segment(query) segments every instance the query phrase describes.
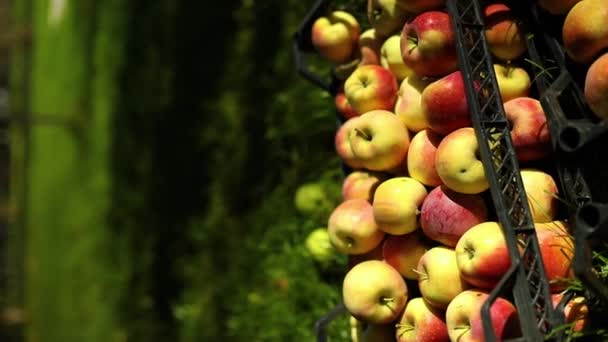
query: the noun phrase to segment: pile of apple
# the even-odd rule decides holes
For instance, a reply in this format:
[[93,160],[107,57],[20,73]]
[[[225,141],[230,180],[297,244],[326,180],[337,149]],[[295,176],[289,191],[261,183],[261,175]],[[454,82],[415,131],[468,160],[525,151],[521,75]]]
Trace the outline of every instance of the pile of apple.
[[[357,339],[399,341],[484,341],[480,307],[509,268],[511,263],[500,223],[492,216],[488,182],[479,154],[456,52],[451,20],[445,9],[445,0],[369,0],[367,8],[369,29],[361,33],[361,26],[352,14],[337,10],[315,21],[311,33],[312,41],[320,55],[339,66],[348,64],[357,66],[344,80],[343,89],[335,98],[337,110],[344,119],[335,136],[335,151],[351,170],[343,182],[343,202],[334,209],[328,221],[327,232],[331,243],[338,251],[349,255],[349,268],[343,282],[343,301],[354,321],[367,327]],[[551,153],[550,138],[544,111],[538,100],[530,97],[531,77],[521,65],[526,49],[523,33],[507,5],[494,2],[484,5],[485,34],[490,49],[516,155],[521,167],[521,176],[530,207],[554,304],[558,303],[573,276],[571,265],[574,244],[568,221],[558,216],[558,187],[550,173],[534,167]],[[516,308],[509,298],[500,298],[490,307],[492,326],[499,340],[520,334]],[[578,330],[585,327],[587,308],[581,296],[567,303],[565,314]],[[582,0],[595,3],[606,0]]]

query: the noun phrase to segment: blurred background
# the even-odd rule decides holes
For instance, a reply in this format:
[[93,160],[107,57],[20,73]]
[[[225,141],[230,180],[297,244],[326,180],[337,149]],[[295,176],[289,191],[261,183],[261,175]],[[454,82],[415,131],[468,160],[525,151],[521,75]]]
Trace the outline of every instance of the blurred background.
[[[178,0],[0,0],[0,341],[314,341],[314,322],[340,302],[340,285],[346,261],[340,257],[314,258],[304,242],[313,229],[326,226],[329,212],[339,200],[342,174],[333,146],[336,119],[332,97],[296,75],[293,60],[291,38],[314,1],[310,0],[227,0],[218,2]],[[331,324],[333,340],[349,340],[346,317]],[[365,1],[342,1],[360,5]]]

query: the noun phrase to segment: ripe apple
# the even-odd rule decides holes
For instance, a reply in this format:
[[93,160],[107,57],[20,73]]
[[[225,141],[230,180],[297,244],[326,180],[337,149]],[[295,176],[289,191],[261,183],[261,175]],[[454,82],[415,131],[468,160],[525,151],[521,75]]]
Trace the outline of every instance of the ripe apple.
[[296,190],[294,196],[294,204],[296,208],[300,213],[308,215],[314,215],[318,213],[326,212],[328,208],[331,210],[333,204],[325,188],[321,183],[315,182],[308,182],[300,185]]
[[464,233],[457,243],[455,249],[457,264],[462,278],[472,285],[476,287],[487,289],[493,289],[494,287],[508,270],[511,264],[508,248],[500,225],[496,222],[485,222],[474,226]]
[[[446,313],[446,323],[449,336],[451,341],[466,342],[474,342],[485,341],[481,312],[481,308],[489,296],[487,292],[481,290],[471,289],[462,292],[449,304]],[[499,297],[490,307],[490,314],[493,331],[498,341],[520,336],[518,316],[516,307],[506,299]]]
[[592,63],[586,74],[584,89],[584,96],[587,103],[592,112],[600,119],[608,119],[608,96],[605,95],[608,94],[608,53],[605,53]]
[[531,85],[531,80],[526,70],[520,67],[511,65],[495,64],[493,65],[496,76],[500,94],[503,102],[505,102],[518,97],[526,97],[529,93]]
[[436,151],[443,137],[428,129],[423,129],[414,135],[410,143],[410,144],[407,156],[407,167],[410,176],[423,184],[427,186],[436,186],[442,184],[442,182],[436,170],[435,161]]
[[494,3],[484,7],[484,17],[483,19],[485,27],[484,31],[490,52],[497,58],[504,61],[508,61],[516,59],[523,55],[526,51],[527,47],[523,33],[517,20],[513,14],[510,8],[503,3]]
[[541,159],[549,154],[552,150],[550,132],[547,125],[546,116],[540,102],[536,99],[528,97],[518,97],[505,102],[504,108],[507,119],[511,125],[511,135],[517,158],[520,161],[529,161]]
[[348,137],[353,155],[361,164],[365,168],[372,171],[385,171],[393,169],[405,163],[410,140],[408,131],[395,114],[391,112],[383,110],[373,110],[353,119],[353,127],[349,133]]
[[391,71],[396,78],[399,82],[413,74],[412,70],[404,64],[401,54],[400,41],[400,35],[396,34],[398,35],[393,35],[386,39],[381,48],[381,65],[385,68]]
[[380,244],[384,237],[384,232],[378,229],[373,217],[373,208],[366,200],[360,199],[353,199],[344,202],[337,206],[331,214],[328,223],[328,231],[331,243],[339,252],[347,254],[361,254],[366,253],[372,250]]
[[[585,328],[588,323],[589,308],[588,308],[585,297],[579,296],[575,296],[567,302],[564,308],[564,314],[566,319],[566,323],[572,324],[572,330],[575,332],[581,332]],[[564,295],[563,293],[557,293],[551,295],[552,302],[554,309],[560,303]]]
[[354,117],[361,115],[355,111],[350,104],[343,91],[336,93],[335,100],[335,105],[338,112],[343,118],[347,120]]
[[528,201],[533,221],[536,223],[544,223],[553,221],[556,217],[558,209],[558,189],[553,177],[547,173],[537,169],[525,168],[520,170],[521,177]]
[[343,123],[338,129],[335,136],[334,142],[336,151],[338,155],[345,164],[354,169],[362,168],[362,162],[355,157],[352,150],[351,146],[351,142],[349,138],[349,134],[354,128],[356,118],[352,118]]
[[394,111],[397,116],[401,119],[409,130],[413,132],[418,132],[428,127],[428,123],[425,112],[423,110],[421,104],[421,94],[426,87],[431,81],[415,75],[411,75],[402,80],[400,85]]
[[336,255],[336,251],[332,244],[331,244],[327,228],[325,227],[315,228],[312,232],[310,232],[305,241],[305,246],[307,250],[315,261],[322,263],[326,263],[332,260]]
[[369,64],[380,65],[381,61],[381,55],[380,50],[383,42],[383,38],[377,36],[375,29],[371,28],[366,30],[360,35],[359,39],[359,43],[360,65],[365,65]]
[[387,235],[383,243],[383,259],[397,270],[405,279],[418,280],[418,275],[415,270],[421,257],[429,248],[424,242],[422,233],[419,230],[411,233],[403,235]]
[[373,324],[386,324],[394,321],[399,317],[405,306],[408,296],[408,290],[405,281],[399,273],[391,266],[383,261],[369,260],[358,264],[348,271],[343,281],[342,292],[344,304],[348,312],[357,319]]
[[426,87],[422,93],[421,98],[421,104],[423,113],[425,113],[430,129],[442,135],[446,135],[460,128],[471,126],[472,123],[465,91],[464,83],[461,71],[456,71],[440,79],[433,82]]
[[417,268],[417,274],[419,272],[418,283],[421,294],[427,303],[439,309],[445,309],[455,296],[471,286],[461,278],[454,249],[442,246],[430,248],[420,259]]
[[586,0],[576,3],[568,13],[563,23],[562,32],[563,44],[567,54],[573,61],[583,64],[591,64],[597,57],[600,52],[608,47],[608,25],[606,25],[606,18],[608,18],[608,2],[604,0]]
[[395,177],[381,183],[375,191],[373,202],[373,207],[374,219],[380,230],[393,235],[401,235],[410,233],[418,228],[418,220],[419,208],[427,194],[427,191],[423,184],[409,177]]
[[447,246],[451,247],[455,247],[458,241],[463,234],[472,227],[486,221],[488,216],[487,209],[484,199],[479,194],[464,194],[453,191],[442,185],[434,188],[427,196],[422,204],[420,224],[422,230],[426,236]]
[[353,54],[356,48],[360,33],[360,25],[354,16],[347,12],[343,11],[334,11],[327,16],[320,17],[313,23],[311,35],[312,43],[320,55],[333,62],[340,63],[347,61]]
[[488,189],[489,185],[482,162],[478,156],[478,142],[473,128],[469,127],[465,127],[456,130],[444,137],[441,141],[437,149],[435,159],[435,165],[439,176],[445,186],[454,191],[466,194],[478,194]]
[[392,72],[378,65],[361,65],[346,79],[344,86],[344,92],[350,104],[355,112],[363,114],[369,111],[380,109],[389,110],[393,110],[397,96],[398,84]]
[[542,8],[548,12],[554,15],[560,15],[567,14],[573,6],[581,0],[538,0],[538,6]]
[[368,0],[367,5],[367,16],[370,26],[376,30],[376,34],[380,37],[388,37],[403,27],[404,23],[410,15],[401,4],[402,0]]
[[357,198],[366,200],[371,203],[376,189],[382,182],[388,179],[387,175],[383,173],[362,170],[351,172],[344,180],[342,186],[342,196],[344,201]]
[[410,68],[419,76],[436,77],[440,77],[448,74],[458,69],[458,61],[455,46],[455,40],[448,13],[438,11],[428,11],[417,15],[414,19],[407,22],[403,27],[401,34],[401,52],[404,63]]
[[445,318],[445,312],[431,306],[421,297],[417,297],[410,300],[407,304],[399,322],[396,326],[397,329],[396,334],[397,342],[448,342],[449,338]]
[[408,11],[412,13],[419,13],[428,11],[441,9],[445,6],[446,0],[403,0],[402,3],[404,8]]
[[574,278],[574,273],[571,265],[574,255],[574,240],[570,234],[564,221],[555,221],[548,223],[535,223],[535,229],[538,241],[547,279],[549,282],[551,292],[555,293],[566,289]]

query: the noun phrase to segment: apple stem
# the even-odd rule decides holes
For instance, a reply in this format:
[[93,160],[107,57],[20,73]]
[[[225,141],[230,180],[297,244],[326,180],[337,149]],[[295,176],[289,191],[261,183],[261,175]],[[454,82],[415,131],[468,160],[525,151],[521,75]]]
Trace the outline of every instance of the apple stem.
[[413,272],[419,275],[420,279],[418,280],[427,280],[428,278],[428,274],[422,272],[417,270],[418,269],[412,269]]
[[394,302],[394,298],[390,297],[382,297],[381,300],[382,304],[388,304]]
[[363,131],[357,128],[354,128],[355,132],[356,130],[357,135],[361,136],[364,139],[368,141],[372,140],[371,139],[371,136]]

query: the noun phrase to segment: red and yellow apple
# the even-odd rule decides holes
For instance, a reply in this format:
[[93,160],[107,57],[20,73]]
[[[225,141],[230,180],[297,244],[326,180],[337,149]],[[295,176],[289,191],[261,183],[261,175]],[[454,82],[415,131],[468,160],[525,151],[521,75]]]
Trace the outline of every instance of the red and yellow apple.
[[385,68],[391,71],[395,77],[399,82],[413,74],[413,71],[409,67],[404,64],[401,54],[400,41],[400,35],[396,34],[391,36],[385,40],[381,48],[381,65]]
[[448,342],[449,338],[445,318],[445,312],[431,306],[421,297],[417,297],[412,299],[408,302],[402,315],[399,321],[396,325],[396,342]]
[[360,65],[365,65],[369,64],[380,65],[381,61],[381,57],[380,50],[383,42],[382,38],[377,36],[375,29],[371,28],[363,32],[360,36],[358,46],[359,44]]
[[465,280],[461,278],[454,249],[442,246],[430,248],[420,259],[417,267],[418,279],[418,283],[421,294],[425,301],[434,307],[441,309],[445,309],[452,300],[460,293],[471,286]]
[[369,23],[379,37],[387,37],[393,34],[402,28],[407,19],[410,15],[401,4],[403,0],[367,0],[367,16]]
[[531,80],[526,70],[520,67],[511,65],[495,64],[493,65],[502,101],[505,102],[518,97],[525,97],[529,95],[531,84]]
[[429,248],[424,241],[422,233],[419,230],[411,233],[403,235],[387,235],[383,243],[383,260],[394,267],[405,279],[418,280],[418,275],[415,270],[421,257]]
[[425,113],[422,108],[421,101],[422,92],[431,81],[415,75],[410,75],[401,82],[399,89],[394,111],[397,116],[401,119],[409,130],[413,132],[418,132],[428,127],[428,122]]
[[558,209],[559,201],[557,196],[558,192],[557,184],[551,175],[539,169],[525,168],[520,170],[521,177],[526,194],[532,217],[534,223],[544,223],[553,221],[556,217]]
[[552,150],[550,132],[547,125],[546,116],[540,101],[529,97],[518,97],[505,102],[504,107],[506,117],[511,126],[511,137],[518,161],[529,161],[541,159],[549,154]]
[[312,43],[320,55],[333,62],[340,63],[346,62],[353,54],[356,48],[360,33],[360,25],[353,15],[344,11],[334,11],[327,16],[323,16],[319,18],[313,23],[311,35]]
[[410,143],[410,144],[407,156],[407,166],[410,177],[415,179],[426,186],[437,186],[443,183],[442,182],[436,170],[435,163],[435,158],[437,149],[443,137],[428,129],[423,129],[414,135]]
[[591,64],[604,49],[608,48],[608,26],[606,23],[608,16],[608,2],[604,0],[586,0],[576,3],[568,13],[563,23],[562,32],[563,43],[566,53],[573,61],[583,64]]
[[392,111],[394,107],[397,96],[398,85],[395,77],[392,72],[378,65],[361,65],[346,79],[344,86],[344,93],[354,111],[363,114],[369,111],[382,109]]
[[380,230],[393,235],[401,235],[410,233],[418,228],[418,220],[419,208],[427,194],[427,191],[423,184],[410,177],[395,177],[382,182],[376,189],[373,200],[373,209],[374,219]]
[[342,292],[343,301],[348,312],[357,319],[373,324],[385,324],[395,321],[401,314],[405,307],[408,297],[408,290],[405,281],[398,271],[388,264],[382,261],[370,260],[358,264],[348,271],[343,281]]
[[426,87],[422,93],[421,98],[421,104],[422,110],[426,117],[430,129],[441,135],[446,135],[460,128],[471,126],[472,122],[468,105],[462,73],[457,71],[433,82]]
[[371,203],[376,189],[382,182],[388,179],[387,175],[382,173],[362,170],[357,170],[350,173],[344,180],[342,184],[342,196],[344,201],[351,199],[364,199]]
[[331,214],[328,221],[328,231],[331,243],[339,252],[347,254],[361,254],[369,252],[379,245],[384,237],[384,232],[379,230],[373,216],[373,209],[370,203],[362,199],[354,199],[343,202],[337,206]]
[[440,11],[429,11],[419,14],[405,24],[401,33],[401,52],[404,63],[418,76],[439,77],[446,75],[458,69],[458,61],[455,46],[455,40],[451,25],[450,19],[447,13]]
[[335,149],[338,155],[345,164],[354,169],[362,168],[362,162],[356,158],[352,151],[351,144],[349,137],[350,133],[354,128],[355,118],[352,118],[343,123],[338,129],[336,133],[334,141]]
[[479,194],[464,194],[453,191],[444,186],[438,186],[429,192],[422,205],[421,210],[420,226],[426,236],[447,246],[451,247],[455,247],[458,241],[463,234],[472,227],[486,221],[488,216],[487,209],[484,199]]
[[572,237],[569,233],[565,221],[554,221],[547,223],[535,223],[535,229],[545,270],[546,277],[549,282],[551,292],[555,293],[564,290],[571,284],[574,277],[574,272],[572,266],[572,262],[574,255],[574,241]]
[[473,286],[485,289],[493,289],[494,287],[508,270],[511,264],[507,244],[502,230],[500,226],[497,222],[486,222],[473,226],[462,235],[455,248],[456,258],[461,277]]
[[437,149],[435,157],[435,164],[437,172],[444,185],[454,191],[466,194],[478,194],[488,189],[489,185],[482,162],[478,157],[478,142],[473,128],[468,127],[455,130],[443,138]]
[[510,8],[503,3],[492,3],[484,8],[484,17],[483,19],[485,27],[484,31],[489,50],[497,58],[504,61],[510,61],[518,58],[526,52],[527,48],[523,32],[516,18],[513,14]]
[[[589,309],[585,297],[581,296],[576,296],[567,302],[564,307],[564,313],[567,323],[572,325],[572,331],[577,332],[581,332],[588,325],[589,321]],[[552,303],[554,308],[556,308],[563,298],[565,294],[561,293],[551,294]]]
[[354,110],[348,101],[348,100],[343,92],[343,91],[336,93],[335,100],[335,105],[338,112],[343,118],[347,120],[354,117],[361,115],[355,111]]
[[588,70],[585,78],[584,91],[584,96],[587,103],[592,112],[599,118],[603,120],[608,119],[608,93],[608,53],[605,53],[592,63]]

